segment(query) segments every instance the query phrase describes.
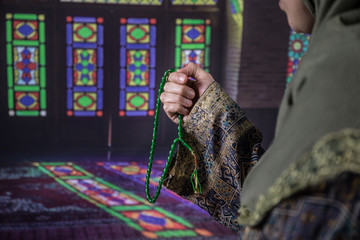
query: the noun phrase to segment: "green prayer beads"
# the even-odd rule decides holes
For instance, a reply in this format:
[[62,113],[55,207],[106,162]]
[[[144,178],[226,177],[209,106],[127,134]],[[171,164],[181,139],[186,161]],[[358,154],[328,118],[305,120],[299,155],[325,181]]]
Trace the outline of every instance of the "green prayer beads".
[[[196,194],[201,194],[201,187],[200,183],[198,179],[197,166],[197,161],[196,156],[194,152],[191,148],[182,138],[182,124],[183,122],[182,115],[179,115],[178,120],[178,138],[175,139],[171,147],[167,161],[161,177],[154,197],[152,199],[149,193],[149,185],[154,154],[156,138],[157,136],[158,121],[160,105],[160,97],[163,91],[164,86],[170,73],[176,71],[173,69],[168,69],[164,74],[160,86],[157,99],[155,117],[153,131],[153,137],[151,147],[148,167],[145,184],[145,191],[147,198],[150,203],[154,203],[158,197],[160,193],[164,179],[167,174],[170,164],[173,153],[178,142],[182,144],[190,151],[194,158],[195,164],[195,169],[193,173],[190,178],[193,189]],[[195,182],[193,182],[193,177]]]

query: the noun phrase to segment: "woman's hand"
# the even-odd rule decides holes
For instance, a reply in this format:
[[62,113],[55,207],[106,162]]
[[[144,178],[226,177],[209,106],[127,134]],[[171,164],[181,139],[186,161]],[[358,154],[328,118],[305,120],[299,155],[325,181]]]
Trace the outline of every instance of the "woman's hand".
[[[214,80],[211,75],[202,69],[194,63],[190,63],[185,67],[181,69],[176,72],[171,73],[168,78],[168,82],[164,85],[164,92],[161,94],[160,99],[164,105],[163,106],[164,110],[167,115],[173,122],[178,123],[178,114],[184,115],[184,120],[185,122],[193,106],[199,98]],[[189,80],[188,77],[191,77],[196,80]]]

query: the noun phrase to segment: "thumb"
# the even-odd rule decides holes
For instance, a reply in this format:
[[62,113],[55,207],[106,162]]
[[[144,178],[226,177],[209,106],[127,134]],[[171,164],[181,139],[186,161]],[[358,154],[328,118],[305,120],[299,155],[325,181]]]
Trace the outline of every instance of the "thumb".
[[208,73],[206,72],[197,65],[191,62],[190,61],[184,68],[177,70],[178,73],[182,73],[189,77],[191,77],[195,79],[200,80],[208,75]]
[[192,86],[197,92],[198,96],[201,96],[203,93],[207,88],[214,80],[210,73],[207,72],[197,65],[191,62],[188,64],[183,68],[178,70],[179,71],[176,72],[185,74],[186,76],[194,78],[197,81],[193,82],[192,81]]

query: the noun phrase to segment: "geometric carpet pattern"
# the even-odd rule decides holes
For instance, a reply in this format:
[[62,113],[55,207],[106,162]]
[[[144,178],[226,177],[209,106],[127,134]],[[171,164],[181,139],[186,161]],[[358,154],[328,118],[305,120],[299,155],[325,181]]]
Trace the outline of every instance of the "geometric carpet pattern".
[[[98,162],[97,164],[104,167],[104,168],[117,174],[123,176],[131,181],[135,181],[144,186],[148,167],[137,162]],[[152,188],[155,192],[162,174],[162,171],[158,171],[157,168],[163,168],[166,162],[158,160],[153,163],[153,167],[149,183],[150,183],[150,188]],[[173,192],[162,187],[161,196],[165,194],[170,197],[181,202],[188,202],[190,207],[194,208],[198,210],[200,209],[197,206],[186,200],[182,198]],[[153,197],[153,194],[150,195]]]
[[[37,162],[15,162],[7,164],[1,163],[0,174],[0,239],[117,239],[238,239],[238,235],[216,222],[205,212],[196,206],[164,188],[155,204],[151,204],[146,199],[144,191],[144,183],[147,167],[137,161],[119,161],[115,162],[97,161],[79,161],[63,162],[53,161],[49,162],[39,161]],[[153,167],[153,176],[150,183],[150,191],[154,194],[163,167],[164,161],[155,161]]]

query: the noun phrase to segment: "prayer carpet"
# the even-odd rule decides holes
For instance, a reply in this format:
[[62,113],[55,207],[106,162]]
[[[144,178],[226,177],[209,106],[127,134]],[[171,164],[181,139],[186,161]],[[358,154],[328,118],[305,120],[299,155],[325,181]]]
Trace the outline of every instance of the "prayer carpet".
[[[92,239],[96,240],[119,239],[238,239],[238,235],[216,222],[205,212],[196,206],[164,188],[155,204],[150,204],[146,199],[144,188],[144,184],[147,167],[144,160],[136,160],[124,161],[117,159],[111,161],[82,159],[68,157],[64,161],[41,159],[37,161],[20,161],[2,160],[0,168],[0,239],[29,239],[43,240],[48,239],[55,240],[59,239],[70,240]],[[153,196],[165,161],[158,160],[154,163],[150,189]]]

